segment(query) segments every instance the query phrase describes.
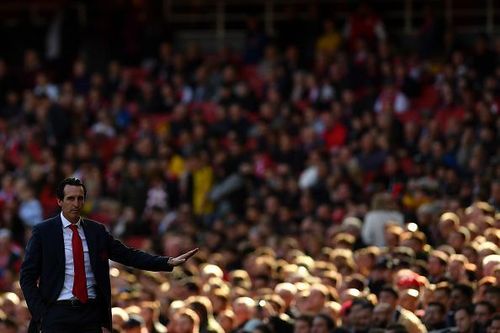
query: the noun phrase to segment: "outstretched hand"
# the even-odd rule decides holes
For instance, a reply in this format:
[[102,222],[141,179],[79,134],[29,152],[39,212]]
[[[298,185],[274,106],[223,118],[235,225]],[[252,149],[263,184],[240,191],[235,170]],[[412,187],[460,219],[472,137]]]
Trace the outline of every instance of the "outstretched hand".
[[168,264],[173,265],[171,266],[176,266],[180,265],[184,263],[191,257],[199,251],[199,248],[195,248],[187,252],[176,257],[172,257],[168,259]]

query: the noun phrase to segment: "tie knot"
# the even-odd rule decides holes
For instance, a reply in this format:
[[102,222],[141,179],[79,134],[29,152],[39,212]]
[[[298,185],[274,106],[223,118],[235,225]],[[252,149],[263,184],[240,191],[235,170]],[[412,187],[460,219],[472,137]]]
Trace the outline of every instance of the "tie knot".
[[70,227],[73,232],[77,232],[78,231],[78,227],[74,224],[71,224]]

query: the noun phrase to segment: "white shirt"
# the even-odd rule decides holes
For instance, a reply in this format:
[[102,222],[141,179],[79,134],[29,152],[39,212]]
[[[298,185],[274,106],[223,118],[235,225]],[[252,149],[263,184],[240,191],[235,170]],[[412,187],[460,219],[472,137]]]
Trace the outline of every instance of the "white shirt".
[[[60,216],[62,221],[65,256],[65,275],[63,287],[57,300],[68,300],[76,297],[72,293],[74,278],[74,265],[73,261],[72,238],[73,232],[70,227],[71,223],[65,218],[61,212]],[[78,232],[82,241],[84,256],[84,263],[88,295],[89,298],[96,298],[96,293],[95,286],[96,284],[94,275],[91,268],[88,244],[87,244],[84,232],[81,226],[81,219],[77,224]]]
[[395,223],[401,226],[405,225],[404,224],[404,217],[401,213],[397,211],[387,210],[373,210],[368,212],[365,216],[364,221],[362,228],[362,238],[366,245],[374,245],[378,247],[382,247],[386,246],[385,237],[385,226],[390,223]]

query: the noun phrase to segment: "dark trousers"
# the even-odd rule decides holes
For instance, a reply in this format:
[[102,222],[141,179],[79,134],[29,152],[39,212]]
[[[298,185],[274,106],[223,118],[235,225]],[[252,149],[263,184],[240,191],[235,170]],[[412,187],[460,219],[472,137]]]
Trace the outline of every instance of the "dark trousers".
[[95,301],[88,304],[83,304],[79,303],[75,304],[64,304],[56,303],[50,306],[42,320],[41,327],[41,333],[102,333],[101,324],[101,307]]

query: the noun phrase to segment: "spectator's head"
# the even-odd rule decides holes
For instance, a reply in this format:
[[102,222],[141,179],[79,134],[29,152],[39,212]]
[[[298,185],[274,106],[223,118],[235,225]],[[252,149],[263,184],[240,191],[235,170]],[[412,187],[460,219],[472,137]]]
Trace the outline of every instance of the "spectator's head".
[[414,313],[418,309],[420,297],[420,292],[416,289],[406,289],[401,292],[399,298],[399,304],[401,307],[406,309]]
[[432,302],[428,304],[426,310],[425,308],[425,313],[423,318],[423,322],[429,331],[441,328],[445,326],[446,322],[446,308],[443,304],[436,302]]
[[392,249],[393,248],[398,246],[400,242],[400,238],[402,233],[403,233],[403,228],[394,222],[390,221],[390,223],[385,226],[384,231],[384,236],[385,242],[387,247]]
[[5,292],[0,298],[0,307],[5,314],[10,317],[15,317],[17,308],[20,304],[21,302],[19,296],[13,292]]
[[406,266],[413,262],[415,258],[416,253],[415,252],[412,248],[405,246],[398,246],[394,248],[393,248],[391,252],[394,260],[395,258],[395,262],[399,264],[399,266]]
[[334,323],[333,319],[326,315],[322,314],[318,314],[313,317],[311,331],[309,332],[314,333],[328,333],[332,331],[335,327],[335,323]]
[[448,308],[450,303],[451,293],[452,289],[449,283],[445,281],[436,284],[435,289],[433,293],[434,298],[433,296],[434,301],[442,304],[446,307]]
[[112,310],[112,323],[114,327],[118,328],[122,328],[125,323],[129,320],[129,314],[123,309],[119,307],[113,307]]
[[297,289],[295,285],[291,283],[287,282],[283,282],[276,285],[274,289],[274,292],[278,295],[284,300],[285,304],[285,308],[289,308],[290,307],[297,292]]
[[141,315],[143,318],[146,325],[151,325],[151,324],[159,319],[160,311],[160,306],[159,302],[149,301],[142,301],[140,305],[141,311]]
[[473,310],[471,306],[459,306],[455,312],[454,317],[456,323],[457,331],[459,333],[471,333],[473,330]]
[[186,306],[196,312],[200,321],[200,327],[204,327],[207,325],[208,321],[213,315],[213,310],[212,305],[208,297],[202,296],[192,296],[185,300]]
[[263,299],[258,300],[256,303],[256,307],[255,311],[256,313],[254,317],[259,318],[257,319],[263,320],[276,316],[279,312],[279,306],[275,302],[271,302],[271,296],[269,295],[268,297],[264,296]]
[[326,303],[324,308],[322,309],[320,313],[322,313],[326,314],[333,319],[336,324],[336,326],[340,326],[341,322],[341,308],[342,308],[340,303],[334,301],[330,301]]
[[486,327],[489,321],[493,315],[496,311],[493,305],[490,303],[486,301],[481,301],[474,304],[474,321],[483,327]]
[[497,242],[486,241],[483,238],[477,237],[476,241],[477,245],[477,252],[478,257],[477,260],[478,264],[484,264],[483,260],[487,257],[491,258],[487,260],[493,261],[493,263],[488,264],[486,268],[483,272],[487,271],[488,273],[489,274],[483,273],[485,275],[491,274],[491,265],[496,266],[498,258],[492,257],[496,255],[500,251],[497,245]]
[[493,286],[490,286],[486,288],[485,293],[485,300],[495,307],[496,311],[496,312],[500,311],[500,287],[497,285]]
[[466,266],[468,262],[467,258],[461,254],[455,254],[450,256],[446,274],[449,279],[455,283],[459,282],[463,282],[466,277]]
[[362,221],[359,218],[355,217],[346,217],[342,222],[342,227],[343,231],[352,235],[355,237],[359,237],[361,230],[362,225]]
[[247,271],[243,270],[235,270],[230,273],[229,278],[231,285],[237,287],[241,287],[247,290],[251,289],[251,280],[249,275]]
[[234,325],[234,312],[231,310],[227,309],[220,312],[217,316],[217,321],[221,326],[224,330],[225,332],[229,332],[233,330],[235,326]]
[[208,296],[213,306],[213,311],[214,315],[219,313],[224,310],[228,308],[229,304],[229,294],[230,292],[229,287],[219,287],[221,288],[216,288],[212,291],[210,292],[209,296]]
[[303,289],[297,292],[295,296],[294,302],[294,306],[298,313],[303,314],[309,314],[308,306],[309,286],[309,285],[305,284],[307,285],[307,289]]
[[200,274],[203,283],[207,282],[211,277],[215,277],[222,278],[223,274],[222,270],[219,266],[212,264],[203,264],[200,270]]
[[493,316],[488,324],[486,332],[489,333],[500,333],[500,314],[496,313],[498,314],[493,315]]
[[394,309],[391,305],[391,304],[379,302],[374,308],[372,317],[373,327],[384,328],[388,327],[387,326],[391,321]]
[[317,313],[323,309],[328,298],[329,293],[327,287],[321,284],[315,284],[310,288],[307,302],[308,304],[308,311],[313,313]]
[[478,248],[475,244],[471,243],[468,243],[462,247],[461,253],[467,258],[468,262],[477,265],[478,263],[479,255]]
[[235,326],[237,327],[239,326],[253,317],[255,313],[255,309],[256,305],[254,300],[249,297],[238,297],[233,303],[233,309],[235,316]]
[[199,332],[200,328],[200,320],[196,312],[188,308],[185,308],[180,310],[176,313],[174,317],[175,327],[175,332],[180,333],[195,333]]
[[483,273],[484,276],[493,276],[493,269],[494,269],[496,265],[500,264],[500,255],[496,254],[492,254],[485,256],[482,261]]
[[451,233],[452,231],[457,229],[460,223],[460,220],[457,214],[453,212],[444,212],[440,217],[438,224],[438,229],[440,234],[443,239],[447,239]]
[[309,315],[301,315],[295,319],[294,326],[294,333],[308,333],[310,332],[312,327],[313,317]]
[[[374,195],[372,201],[372,210],[393,210],[397,209],[397,207],[396,203],[390,193],[383,192],[385,193],[379,193]],[[371,136],[370,139],[372,139]]]
[[391,309],[395,309],[397,305],[399,296],[398,293],[395,288],[389,285],[387,285],[383,287],[379,293],[378,297],[379,303],[385,303],[391,305]]
[[142,332],[145,327],[144,319],[139,315],[137,314],[130,314],[128,319],[122,326],[123,331],[127,333],[142,333]]
[[470,285],[466,284],[457,284],[452,287],[450,298],[450,309],[456,311],[460,306],[472,304],[472,299],[474,291]]
[[360,249],[355,252],[355,260],[358,264],[358,271],[365,276],[371,274],[377,262],[377,258],[378,258],[381,252],[379,248],[374,246],[364,248]]
[[349,321],[351,325],[354,330],[360,332],[367,331],[371,325],[372,315],[374,307],[372,303],[368,300],[363,298],[358,299],[354,300],[351,306],[349,317]]
[[492,217],[485,217],[485,221],[488,221],[487,225],[484,231],[483,231],[486,241],[490,242],[494,244],[499,244],[500,238],[500,231],[497,227],[493,227],[494,223],[494,218]]
[[470,238],[470,231],[466,228],[462,226],[459,227],[453,230],[451,230],[447,238],[447,243],[451,245],[454,249],[457,252],[461,252],[461,251],[466,243],[469,242]]
[[416,254],[422,252],[424,249],[424,247],[427,243],[426,237],[424,233],[420,231],[416,231],[412,232],[410,231],[406,231],[401,234],[400,240],[400,244],[401,246],[411,248],[414,252]]
[[352,249],[353,246],[355,242],[355,238],[353,235],[343,232],[336,235],[330,240],[328,245],[332,247],[333,248],[339,248]]
[[446,270],[447,265],[449,256],[444,252],[439,250],[435,250],[430,253],[428,260],[428,264],[427,267],[429,275],[432,277],[444,277]]

